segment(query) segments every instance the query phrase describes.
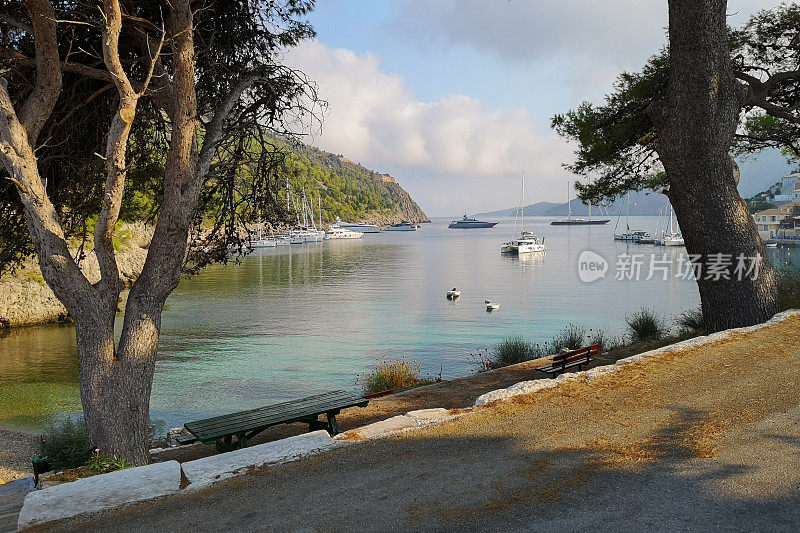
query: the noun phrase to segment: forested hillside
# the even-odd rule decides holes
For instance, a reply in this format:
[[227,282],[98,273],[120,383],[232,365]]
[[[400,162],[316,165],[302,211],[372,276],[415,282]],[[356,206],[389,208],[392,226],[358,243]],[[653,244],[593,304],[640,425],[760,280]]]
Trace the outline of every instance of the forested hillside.
[[330,153],[299,143],[282,143],[284,148],[290,152],[284,164],[294,192],[301,192],[304,188],[306,193],[313,201],[316,215],[320,197],[323,222],[330,222],[339,217],[343,220],[387,224],[401,221],[422,222],[428,221],[428,217],[405,190],[391,176],[373,171],[351,161],[343,156]]

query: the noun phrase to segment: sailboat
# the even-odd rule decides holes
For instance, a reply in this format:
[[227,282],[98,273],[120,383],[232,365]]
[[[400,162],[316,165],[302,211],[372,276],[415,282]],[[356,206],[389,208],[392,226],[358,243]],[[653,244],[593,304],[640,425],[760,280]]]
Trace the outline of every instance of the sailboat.
[[519,206],[517,212],[521,220],[521,232],[520,237],[505,243],[501,246],[501,254],[516,255],[535,252],[545,252],[546,248],[544,242],[544,238],[541,239],[532,232],[524,230],[524,212],[525,186],[524,171],[522,177],[520,200]]
[[629,192],[626,196],[626,231],[622,233],[616,233],[621,216],[621,211],[618,217],[617,222],[615,227],[614,240],[624,241],[639,242],[645,239],[650,239],[650,234],[643,230],[631,229],[629,223]]
[[[675,230],[673,225],[674,213],[671,203],[670,202],[669,225],[669,231],[663,230],[661,238],[655,240],[655,245],[666,246],[684,246],[685,243],[681,233]],[[675,226],[677,226],[677,221],[675,221]]]
[[584,218],[573,218],[571,208],[571,194],[570,183],[568,180],[567,184],[568,194],[567,198],[568,212],[568,217],[565,219],[555,220],[551,222],[551,225],[603,225],[608,223],[611,219],[592,219],[592,205],[590,201],[589,205],[589,215],[588,219]]

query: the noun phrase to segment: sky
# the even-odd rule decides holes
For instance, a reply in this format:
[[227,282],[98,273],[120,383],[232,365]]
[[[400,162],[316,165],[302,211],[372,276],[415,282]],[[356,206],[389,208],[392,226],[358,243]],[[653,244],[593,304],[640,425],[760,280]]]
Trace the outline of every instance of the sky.
[[[285,63],[302,70],[318,84],[320,96],[329,103],[322,127],[309,130],[309,143],[395,177],[430,216],[447,216],[513,207],[517,203],[521,172],[525,171],[529,201],[565,201],[571,175],[561,164],[571,161],[574,148],[550,130],[550,118],[586,100],[600,103],[620,71],[637,70],[666,42],[667,0],[319,0],[310,18],[318,37],[286,52]],[[756,10],[778,6],[780,0],[728,0],[730,24],[739,25]],[[769,167],[750,161],[742,172],[780,172],[781,162],[771,157]]]

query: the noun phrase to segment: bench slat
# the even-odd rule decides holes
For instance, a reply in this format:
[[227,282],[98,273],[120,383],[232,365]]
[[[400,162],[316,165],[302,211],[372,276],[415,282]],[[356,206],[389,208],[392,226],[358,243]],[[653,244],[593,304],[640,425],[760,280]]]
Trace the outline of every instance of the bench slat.
[[343,391],[333,391],[293,401],[283,402],[264,407],[226,415],[222,415],[187,423],[184,426],[194,435],[204,442],[213,441],[226,436],[261,430],[271,426],[283,423],[297,421],[301,419],[358,405],[365,405],[369,402],[362,397]]
[[318,398],[313,400],[304,400],[300,402],[286,402],[256,409],[219,416],[189,423],[194,428],[200,430],[217,429],[226,427],[253,424],[272,419],[277,419],[323,413],[327,410],[339,409],[367,401],[353,395],[340,395],[335,397]]

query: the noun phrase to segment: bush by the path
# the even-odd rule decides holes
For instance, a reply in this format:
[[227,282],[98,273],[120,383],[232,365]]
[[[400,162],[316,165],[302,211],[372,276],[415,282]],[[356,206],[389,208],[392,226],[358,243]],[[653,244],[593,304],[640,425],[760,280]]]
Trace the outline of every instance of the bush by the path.
[[46,457],[51,468],[55,470],[77,468],[86,465],[91,457],[91,450],[84,420],[75,420],[68,418],[61,422],[48,427],[42,438],[40,446],[40,456]]
[[791,309],[800,309],[800,267],[792,265],[785,265],[778,269],[778,287],[781,310],[783,311]]
[[523,362],[539,356],[539,352],[538,347],[526,340],[520,335],[514,335],[502,339],[491,351],[491,356],[489,360],[492,368],[497,368]]
[[632,340],[636,342],[655,340],[661,339],[668,333],[668,329],[661,318],[647,308],[641,308],[640,310],[626,317]]
[[365,394],[372,394],[390,390],[398,391],[415,387],[430,383],[435,380],[420,377],[420,365],[414,361],[409,361],[405,357],[394,361],[377,361],[370,373],[361,375],[357,380]]
[[705,331],[705,325],[702,310],[699,306],[697,308],[685,311],[675,320],[682,332],[689,333],[701,332]]

